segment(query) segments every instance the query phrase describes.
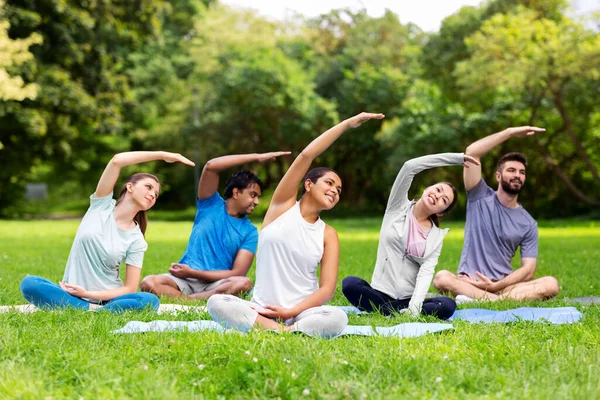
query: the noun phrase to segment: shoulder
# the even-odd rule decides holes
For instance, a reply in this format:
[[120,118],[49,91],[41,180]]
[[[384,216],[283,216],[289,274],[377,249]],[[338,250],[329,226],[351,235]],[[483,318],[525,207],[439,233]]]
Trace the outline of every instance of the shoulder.
[[225,201],[217,191],[212,195],[206,198],[197,198],[196,203],[198,208],[207,208],[212,206],[223,205],[225,204]]
[[324,238],[325,242],[332,241],[339,242],[339,238],[337,232],[334,228],[327,224],[325,224],[324,233]]
[[520,206],[519,210],[520,210],[523,220],[529,225],[529,229],[537,229],[537,222],[526,209],[522,206]]
[[102,197],[96,197],[94,192],[90,197],[90,205],[89,210],[103,210],[110,209],[114,208],[116,204],[116,200],[112,199],[112,193]]

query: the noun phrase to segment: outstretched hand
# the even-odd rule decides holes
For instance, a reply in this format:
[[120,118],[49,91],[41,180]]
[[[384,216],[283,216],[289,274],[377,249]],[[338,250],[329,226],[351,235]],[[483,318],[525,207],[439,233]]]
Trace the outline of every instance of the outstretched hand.
[[464,161],[462,165],[466,168],[470,168],[471,165],[479,166],[481,165],[479,160],[471,156],[465,154],[464,157]]
[[534,135],[537,132],[543,132],[546,130],[543,128],[536,127],[530,126],[523,126],[519,127],[512,127],[507,129],[509,132],[511,137],[516,137],[521,138]]
[[291,153],[290,151],[276,151],[278,152],[273,152],[258,154],[258,156],[257,161],[262,163],[268,161],[272,161],[276,159],[276,157],[292,154]]
[[380,113],[371,113],[363,112],[349,119],[348,118],[347,123],[350,128],[356,128],[360,126],[364,123],[372,119],[382,119],[386,116],[385,115]]
[[178,153],[175,153],[165,152],[163,158],[165,162],[170,163],[178,162],[189,166],[195,166],[195,163]]

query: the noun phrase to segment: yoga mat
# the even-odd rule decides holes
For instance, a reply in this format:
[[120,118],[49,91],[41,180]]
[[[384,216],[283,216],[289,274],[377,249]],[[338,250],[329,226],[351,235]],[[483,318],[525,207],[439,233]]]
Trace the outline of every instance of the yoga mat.
[[227,330],[218,323],[211,320],[189,321],[171,321],[157,320],[149,322],[133,321],[129,322],[122,328],[111,332],[114,333],[136,333],[153,332],[176,331],[186,331],[190,332],[201,331],[212,331],[225,332],[231,330]]
[[348,325],[337,337],[349,335],[374,336],[392,337],[392,336],[404,338],[409,337],[416,337],[425,335],[429,333],[433,333],[448,330],[454,330],[452,324],[444,323],[404,323],[389,327],[356,326]]
[[368,314],[366,313],[368,312],[359,310],[357,307],[353,306],[335,306],[343,311],[347,314],[349,315],[352,314]]
[[520,308],[502,311],[476,308],[457,310],[449,320],[452,321],[459,320],[482,323],[489,323],[493,322],[502,323],[514,322],[522,320],[531,321],[546,321],[555,324],[560,324],[573,323],[578,321],[584,316],[576,308],[572,307],[550,308],[543,308],[524,307]]
[[577,298],[567,299],[567,301],[587,305],[600,304],[600,297],[594,296],[587,296],[585,297],[581,297]]
[[[451,324],[439,323],[405,323],[394,326],[388,327],[356,326],[347,326],[337,337],[353,335],[365,336],[402,337],[416,337],[431,333],[454,329]],[[236,333],[241,334],[242,332],[231,329],[226,329],[216,322],[207,320],[195,321],[169,321],[158,320],[149,322],[131,321],[122,328],[111,332],[114,333],[135,333],[154,332],[177,331],[186,331],[190,332],[201,331],[215,331],[223,333]]]

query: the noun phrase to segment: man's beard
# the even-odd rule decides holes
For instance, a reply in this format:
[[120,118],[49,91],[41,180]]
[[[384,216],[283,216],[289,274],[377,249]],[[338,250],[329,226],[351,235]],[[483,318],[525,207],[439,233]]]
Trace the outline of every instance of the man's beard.
[[[514,195],[518,195],[522,189],[523,185],[522,181],[519,179],[514,179],[511,181],[506,181],[503,179],[501,179],[501,185],[504,191],[510,194]],[[511,182],[520,182],[520,187],[516,188],[511,187]]]

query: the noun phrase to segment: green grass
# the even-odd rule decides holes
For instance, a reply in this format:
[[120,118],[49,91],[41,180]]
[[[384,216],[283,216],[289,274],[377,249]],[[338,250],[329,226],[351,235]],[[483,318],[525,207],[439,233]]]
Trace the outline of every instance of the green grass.
[[[315,339],[299,335],[253,331],[249,335],[175,332],[119,335],[109,333],[132,320],[187,320],[210,319],[206,313],[187,313],[176,316],[157,315],[147,312],[118,315],[74,311],[0,314],[0,398],[245,398],[317,398],[321,399],[474,398],[600,399],[600,306],[577,306],[586,316],[580,323],[556,326],[544,323],[478,324],[455,322],[456,331],[410,339],[370,337],[350,337],[333,340]],[[78,221],[0,221],[0,304],[24,304],[18,289],[20,280],[28,273],[60,281]],[[540,224],[540,254],[536,276],[553,275],[560,280],[562,291],[557,298],[545,303],[526,303],[533,306],[566,306],[569,298],[592,295],[600,296],[600,227],[592,223],[565,221],[561,223]],[[341,242],[340,280],[348,274],[370,279],[378,240],[379,219],[328,220],[338,230]],[[151,222],[147,238],[149,245],[143,274],[161,273],[183,253],[191,227],[191,222]],[[438,269],[456,270],[462,244],[462,223],[451,223]],[[350,316],[350,323],[362,325],[389,325],[415,320],[405,316],[391,319],[376,315]],[[505,309],[516,307],[516,302],[486,303],[487,308]],[[338,287],[333,304],[347,304]],[[432,317],[419,321],[436,321]]]

